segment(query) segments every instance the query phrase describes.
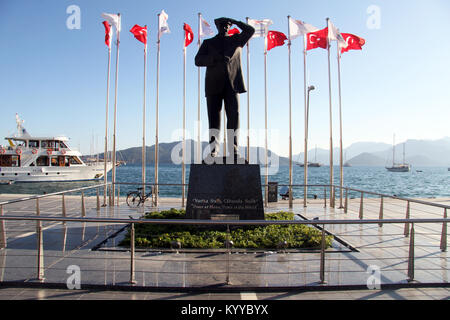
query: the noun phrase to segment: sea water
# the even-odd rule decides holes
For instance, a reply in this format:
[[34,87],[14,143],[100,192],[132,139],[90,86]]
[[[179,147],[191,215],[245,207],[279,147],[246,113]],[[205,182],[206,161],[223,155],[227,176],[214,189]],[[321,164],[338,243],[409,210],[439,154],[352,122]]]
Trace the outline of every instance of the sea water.
[[[443,167],[416,167],[405,173],[389,172],[383,167],[343,167],[344,186],[356,189],[401,197],[422,198],[429,198],[450,197],[450,171]],[[95,185],[104,182],[100,181],[68,182],[36,183],[17,183],[10,185],[0,185],[0,193],[33,194],[40,194],[49,193]],[[124,165],[116,168],[116,181],[124,183],[136,183],[131,185],[127,184],[120,184],[120,193],[124,196],[128,192],[136,189],[141,181],[141,165]],[[160,184],[182,184],[182,169],[180,165],[160,164],[158,174]],[[316,168],[308,167],[308,185],[330,185],[330,168],[326,166]],[[277,174],[268,176],[268,182],[276,182],[280,185],[289,184],[289,166],[280,166]],[[160,197],[181,197],[181,186],[160,186]],[[303,185],[304,168],[293,165],[293,185]],[[323,198],[324,192],[324,187],[309,187],[308,192],[308,197],[314,197]],[[154,166],[149,164],[146,168],[146,183],[154,183]],[[293,198],[303,198],[303,187],[293,187]],[[333,167],[334,175],[334,185],[339,185],[339,166]],[[261,183],[265,184],[264,166],[261,166]],[[186,165],[186,184],[189,180],[189,165]],[[358,197],[360,193],[350,192],[348,197]],[[86,195],[94,195],[95,191],[86,191]],[[109,172],[107,181],[111,182],[111,172]],[[282,187],[278,186],[278,195]]]

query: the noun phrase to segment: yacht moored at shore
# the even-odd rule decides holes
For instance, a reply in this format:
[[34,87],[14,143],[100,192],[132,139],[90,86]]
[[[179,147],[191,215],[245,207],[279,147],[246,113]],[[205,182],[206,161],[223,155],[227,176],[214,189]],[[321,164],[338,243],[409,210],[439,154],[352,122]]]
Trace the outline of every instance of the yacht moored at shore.
[[[104,172],[104,162],[86,163],[81,159],[82,154],[79,151],[73,150],[67,145],[68,138],[64,136],[38,137],[31,136],[22,126],[23,120],[22,121],[16,113],[16,118],[18,133],[5,138],[8,142],[7,146],[0,145],[0,180],[14,182],[47,182],[70,181],[99,180],[103,178]],[[107,172],[112,169],[112,163],[107,161]]]

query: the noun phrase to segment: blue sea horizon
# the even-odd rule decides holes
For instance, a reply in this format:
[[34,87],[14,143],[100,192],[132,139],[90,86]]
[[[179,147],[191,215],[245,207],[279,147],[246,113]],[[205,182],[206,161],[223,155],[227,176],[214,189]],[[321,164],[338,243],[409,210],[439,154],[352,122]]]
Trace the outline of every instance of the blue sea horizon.
[[[344,186],[356,189],[389,195],[395,195],[399,197],[422,198],[433,198],[450,197],[450,171],[445,167],[413,167],[410,172],[402,173],[389,172],[383,167],[344,167]],[[29,194],[38,194],[49,193],[95,185],[104,182],[100,181],[59,182],[45,183],[17,183],[10,185],[0,185],[0,193]],[[120,184],[120,195],[126,195],[126,193],[137,188],[141,181],[141,173],[142,167],[138,165],[125,165],[116,168],[117,183],[135,183],[131,185]],[[159,184],[181,184],[182,165],[159,164]],[[308,168],[308,185],[329,185],[329,165],[317,168]],[[268,177],[268,182],[277,182],[280,186],[289,184],[289,166],[280,166],[277,173]],[[181,186],[160,186],[160,197],[172,197],[177,198],[181,197]],[[293,165],[293,185],[303,185],[303,178],[304,168]],[[316,196],[322,199],[324,192],[323,187],[310,187],[308,193],[309,198]],[[146,168],[146,181],[149,185],[154,182],[154,166],[149,164]],[[303,187],[293,187],[294,198],[303,198]],[[339,185],[339,166],[334,166],[334,185]],[[189,165],[186,165],[186,184],[189,180]],[[264,166],[261,166],[261,181],[264,185]],[[357,197],[360,193],[350,192],[349,197]],[[111,181],[111,172],[109,172],[107,181]],[[86,194],[95,194],[94,190]],[[277,189],[280,191],[281,186]]]

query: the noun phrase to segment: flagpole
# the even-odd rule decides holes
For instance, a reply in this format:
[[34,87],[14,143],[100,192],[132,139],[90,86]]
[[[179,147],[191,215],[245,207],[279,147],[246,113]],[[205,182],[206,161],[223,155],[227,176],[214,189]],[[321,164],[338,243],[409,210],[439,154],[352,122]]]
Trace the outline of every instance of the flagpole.
[[[198,132],[197,133],[197,159],[196,163],[201,163],[202,161],[202,154],[201,149],[202,151],[201,140],[201,132],[200,134],[201,127],[200,123],[201,109],[201,100],[200,96],[201,88],[201,68],[197,67],[198,73],[197,71],[198,79],[198,108],[197,113],[198,111],[197,128]],[[198,13],[198,49],[200,49],[201,43],[201,35],[200,37],[201,29],[201,13]]]
[[[108,119],[109,99],[110,79],[111,49],[111,45],[110,45],[108,47],[108,57],[107,78],[107,92],[106,101],[105,122],[105,136],[104,157],[104,193],[103,206],[106,206],[107,192],[107,184],[108,180],[107,177],[107,164],[108,156],[107,158],[108,146]],[[110,39],[110,43],[111,44],[112,39]]]
[[292,184],[293,180],[292,173],[292,123],[291,119],[292,113],[292,96],[291,92],[292,88],[291,81],[291,46],[290,23],[290,16],[287,16],[288,20],[288,33],[289,37],[288,42],[288,66],[289,72],[288,70],[289,85],[288,83],[289,89],[289,208],[292,208],[293,205],[292,200]]
[[[144,199],[145,195],[146,172],[146,155],[145,134],[146,128],[145,124],[146,114],[146,83],[147,71],[146,73],[147,67],[146,68],[147,62],[147,43],[145,43],[144,52],[144,83],[143,110],[143,114],[142,118],[143,118],[142,147],[142,199]],[[147,27],[146,25],[145,28]]]
[[337,45],[337,51],[338,73],[338,81],[339,103],[339,110],[340,132],[340,203],[339,208],[342,209],[343,207],[342,200],[343,202],[343,131],[342,116],[341,95],[341,85],[340,64],[340,58],[339,45]]
[[304,132],[305,130],[304,137],[304,197],[303,206],[307,208],[307,193],[308,171],[308,156],[307,152],[308,148],[308,125],[309,117],[308,113],[307,88],[307,72],[306,68],[307,64],[306,65],[307,48],[306,39],[307,35],[305,33],[304,38],[304,50],[303,54],[304,54],[303,60],[304,66],[304,127]]
[[267,133],[268,127],[268,110],[267,87],[267,34],[265,34],[264,39],[264,77],[265,99],[265,195],[264,199],[266,208],[268,205],[268,131]]
[[182,153],[182,207],[186,206],[185,205],[185,152],[186,144],[185,140],[186,120],[186,47],[184,42],[183,47],[183,117],[183,132]]
[[[120,33],[121,17],[119,12],[118,14],[118,20],[119,28],[116,29],[117,33],[117,40],[116,63],[115,86],[115,94],[114,111],[114,115],[113,138],[113,150],[112,159],[113,157],[112,164],[112,195],[114,200],[115,191],[116,175],[116,139],[117,105],[117,100],[118,78],[118,69],[119,55]],[[113,204],[114,206],[114,202],[113,200]]]
[[[249,47],[250,39],[247,43],[247,148],[246,159],[249,164],[250,162],[250,51]],[[246,22],[248,25],[249,19],[249,17],[246,17]]]
[[[333,150],[332,129],[332,100],[331,83],[330,50],[330,43],[328,35],[327,38],[327,43],[328,63],[328,67],[329,89],[329,103],[330,125],[330,178],[330,207],[334,208],[334,203],[333,198],[334,200],[333,187]],[[326,19],[327,23],[327,28],[329,25],[329,18]]]
[[155,194],[155,204],[157,207],[158,203],[158,188],[159,190],[158,181],[158,134],[159,126],[158,128],[159,114],[158,110],[159,106],[159,78],[160,56],[160,14],[157,15],[158,19],[158,25],[157,54],[157,58],[156,93],[156,118],[155,141],[155,168],[154,166],[155,174],[155,188],[154,186]]

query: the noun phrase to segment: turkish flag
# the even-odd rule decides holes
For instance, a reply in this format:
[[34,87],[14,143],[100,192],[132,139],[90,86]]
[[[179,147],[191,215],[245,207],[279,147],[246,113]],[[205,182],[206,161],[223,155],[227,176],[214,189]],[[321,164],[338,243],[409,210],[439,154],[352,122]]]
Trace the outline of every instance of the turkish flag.
[[186,47],[193,42],[194,36],[194,34],[191,28],[188,24],[184,23],[183,29],[185,32],[185,37],[184,46]]
[[345,48],[341,48],[341,53],[348,52],[346,51],[353,50],[362,50],[362,47],[365,43],[365,39],[359,37],[355,35],[347,33],[341,33],[341,34],[346,42],[347,43],[347,47]]
[[315,49],[321,47],[319,48],[327,49],[328,41],[327,42],[328,32],[328,28],[324,28],[324,29],[318,31],[307,33],[307,50]]
[[275,31],[268,31],[267,38],[267,50],[270,50],[275,47],[284,45],[284,41],[287,40],[287,39],[286,35],[281,32]]
[[105,43],[109,48],[110,46],[110,42],[112,34],[111,25],[106,21],[104,21],[102,22],[105,28]]
[[134,36],[135,38],[145,44],[147,44],[147,26],[143,27],[140,26],[136,24],[137,25],[134,25],[130,31]]
[[237,28],[233,28],[233,29],[228,30],[228,35],[231,36],[236,34],[240,34],[240,32]]

